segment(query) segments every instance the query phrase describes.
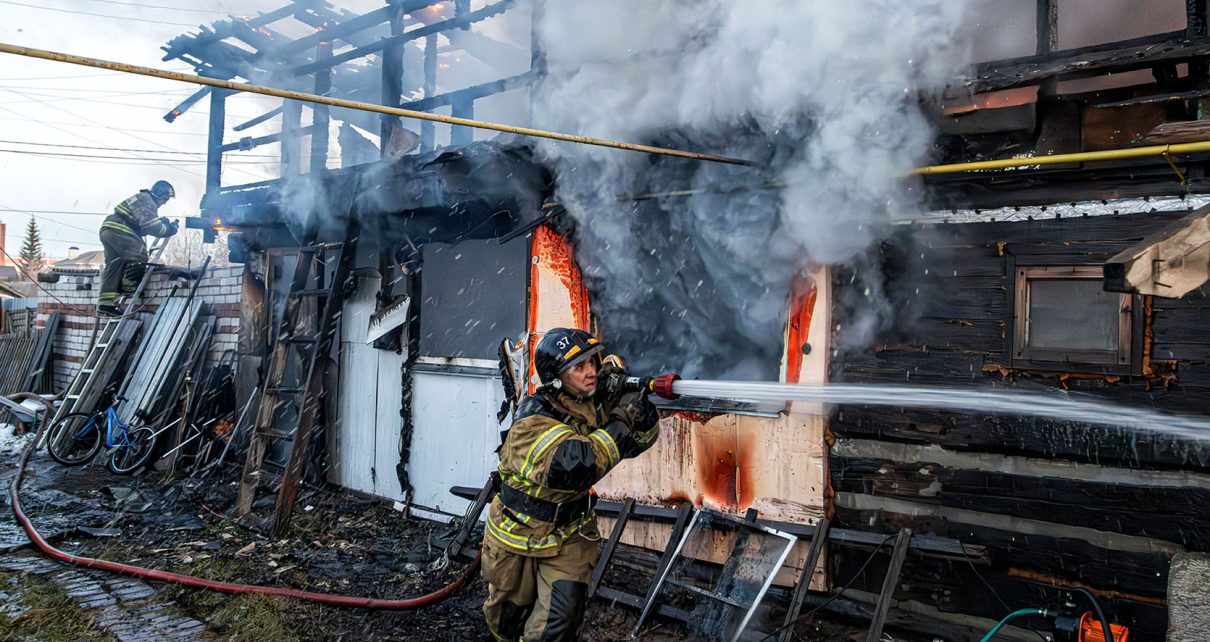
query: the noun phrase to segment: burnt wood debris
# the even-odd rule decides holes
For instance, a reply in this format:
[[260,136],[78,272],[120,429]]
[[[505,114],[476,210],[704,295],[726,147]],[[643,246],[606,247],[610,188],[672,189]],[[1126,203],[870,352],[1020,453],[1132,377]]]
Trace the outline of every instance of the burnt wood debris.
[[[51,595],[87,636],[109,639],[334,639],[356,630],[371,639],[484,639],[478,566],[485,511],[499,487],[496,453],[512,407],[537,389],[531,349],[551,327],[575,326],[611,340],[600,272],[575,200],[559,198],[559,154],[525,137],[316,103],[258,97],[256,115],[229,113],[243,92],[203,86],[175,104],[163,120],[207,119],[201,212],[186,221],[208,244],[225,234],[224,267],[151,264],[123,316],[97,317],[95,271],[44,269],[30,297],[0,287],[0,468],[25,480],[24,512],[54,548],[138,566],[126,577],[53,563],[17,523],[0,526],[0,634],[38,614],[29,596]],[[978,640],[1016,609],[1048,609],[1012,620],[995,639],[1099,641],[1110,624],[1136,642],[1204,640],[1210,545],[1210,437],[969,411],[676,397],[658,398],[664,433],[653,453],[599,483],[593,503],[603,525],[583,639],[757,639]],[[838,383],[1046,393],[1189,416],[1210,415],[1210,151],[905,177],[928,212],[886,226],[862,255],[786,278],[782,323],[750,378],[792,384]],[[539,26],[549,5],[541,0],[390,0],[359,15],[326,0],[293,0],[278,9],[203,25],[166,42],[162,59],[190,66],[198,76],[474,120],[534,101],[552,68]],[[921,164],[935,166],[1210,141],[1210,0],[1165,3],[1180,28],[1071,46],[1071,0],[1038,0],[1028,6],[1028,55],[976,62],[939,86],[908,92],[933,118],[936,138]],[[639,155],[643,192],[597,194],[628,216],[653,218],[690,201],[776,207],[778,184],[765,169],[785,150],[769,144],[769,158],[744,164],[752,185],[736,185],[693,169],[700,160]],[[111,403],[126,432],[101,436],[104,451],[137,434],[154,455],[128,477],[56,464],[36,448],[91,437],[87,428],[54,429],[68,414],[103,410]],[[197,591],[139,573],[156,568],[236,584],[397,601],[391,612]],[[704,139],[723,151],[761,128],[745,120],[712,132],[666,129],[634,143],[688,150]],[[234,159],[272,149],[276,179],[234,182]],[[674,245],[692,236],[667,216],[646,226]],[[684,247],[680,270],[715,273],[697,247]],[[522,44],[493,36],[505,19],[526,23]],[[682,326],[728,323],[720,312],[677,317]],[[453,79],[453,55],[475,61],[477,72]],[[640,256],[633,271],[657,272],[665,266]],[[707,287],[709,297],[759,295],[747,292]],[[767,337],[742,336],[733,345],[762,346]],[[613,326],[639,326],[638,312]]]

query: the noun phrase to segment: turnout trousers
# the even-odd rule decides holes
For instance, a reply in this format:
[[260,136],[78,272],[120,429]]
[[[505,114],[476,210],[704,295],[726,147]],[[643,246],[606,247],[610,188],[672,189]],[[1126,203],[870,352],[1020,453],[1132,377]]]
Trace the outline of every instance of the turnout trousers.
[[578,641],[587,599],[587,591],[598,553],[597,543],[577,533],[562,543],[556,555],[549,557],[534,557],[509,548],[489,535],[483,541],[482,574],[488,585],[488,594],[483,609],[489,628],[498,641],[513,642]]
[[104,228],[98,234],[104,250],[105,265],[101,280],[98,305],[116,306],[123,295],[133,293],[145,272],[148,257],[146,245],[142,237],[120,230]]

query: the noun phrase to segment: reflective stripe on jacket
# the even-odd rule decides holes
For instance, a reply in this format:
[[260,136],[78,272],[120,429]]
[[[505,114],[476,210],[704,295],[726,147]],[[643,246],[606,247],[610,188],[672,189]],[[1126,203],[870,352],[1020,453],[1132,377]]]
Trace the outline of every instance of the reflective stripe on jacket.
[[[159,207],[152,196],[146,189],[120,202],[115,208],[115,214],[107,218],[106,223],[112,222],[126,226],[122,231],[127,231],[137,236],[150,235],[160,237],[168,236],[170,229],[167,219],[158,216]],[[114,227],[110,229],[121,229]]]
[[[554,503],[564,503],[584,498],[590,491],[591,487],[622,459],[617,439],[605,426],[608,414],[592,400],[575,400],[563,394],[554,399],[526,398],[518,408],[517,416],[500,450],[500,471],[502,482],[532,497]],[[506,507],[498,496],[489,508],[486,531],[497,541],[510,549],[532,556],[544,557],[557,555],[559,544],[583,530],[588,537],[596,537],[595,517],[591,511],[566,526],[560,527]]]

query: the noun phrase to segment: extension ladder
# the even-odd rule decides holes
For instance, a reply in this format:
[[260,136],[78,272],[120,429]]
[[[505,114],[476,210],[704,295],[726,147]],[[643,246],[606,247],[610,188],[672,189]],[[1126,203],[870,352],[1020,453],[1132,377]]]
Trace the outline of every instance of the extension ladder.
[[[110,346],[116,347],[132,339],[133,329],[121,327],[133,325],[126,322],[131,314],[132,307],[144,291],[157,264],[167,246],[170,237],[157,238],[150,251],[151,256],[137,287],[127,300],[120,316],[105,319],[80,369],[72,379],[63,401],[54,414],[51,425],[67,414],[91,410],[101,392],[96,385],[96,373],[111,374],[112,368],[106,368],[113,351]],[[37,447],[45,446],[45,434]]]

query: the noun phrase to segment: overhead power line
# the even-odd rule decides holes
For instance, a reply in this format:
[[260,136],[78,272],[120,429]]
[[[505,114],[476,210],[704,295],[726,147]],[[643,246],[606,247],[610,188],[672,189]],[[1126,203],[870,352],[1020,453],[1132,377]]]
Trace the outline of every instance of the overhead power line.
[[[145,133],[174,136],[196,136],[207,137],[209,133],[201,132],[171,131],[110,127],[113,131],[124,132]],[[8,116],[0,116],[0,120],[22,121],[27,122],[33,120],[39,124],[50,126],[60,126],[92,128],[93,125],[76,122],[35,120],[25,116],[16,117]],[[12,113],[19,113],[12,110],[8,110]]]
[[70,215],[106,216],[114,212],[95,212],[72,210],[37,210],[25,209],[17,210],[13,208],[1,208],[13,211],[18,211],[30,214],[47,214]]
[[[119,131],[110,125],[71,111],[59,106],[47,103],[46,106],[71,116],[114,131]],[[152,161],[159,165],[198,177],[204,177],[201,173],[171,163]],[[133,134],[123,134],[137,140],[171,151],[179,151],[153,140]],[[261,175],[249,172],[237,166],[239,164],[231,164],[230,170],[253,177],[262,179]],[[0,105],[0,109],[18,115],[22,114],[4,106]],[[101,144],[101,142],[81,135],[79,137],[90,142]],[[26,93],[16,90],[9,90],[13,93],[24,96],[31,97]],[[58,127],[50,126],[54,129],[70,134],[71,133]],[[39,122],[38,119],[30,118],[35,122]]]
[[752,166],[752,161],[712,154],[604,139],[458,117],[338,98],[193,75],[177,72],[92,58],[33,48],[0,43],[0,52],[27,57],[111,70],[248,93],[376,113],[513,134],[642,153],[735,165]]
[[195,9],[182,7],[150,4],[145,4],[134,2],[126,2],[118,0],[92,0],[90,1],[108,4],[156,9],[213,15],[218,12],[204,9]]
[[[127,161],[120,164],[147,164],[171,166],[197,166],[206,164],[206,159],[154,158],[147,158],[131,156],[113,156],[89,154],[78,154],[62,152],[44,152],[40,151],[8,149],[0,148],[0,153],[6,153],[68,159],[81,159]],[[223,165],[262,165],[271,161],[226,161]]]
[[183,23],[113,15],[43,6],[23,3],[10,0],[0,0],[0,4],[3,4],[64,13],[99,17],[112,19],[186,27],[195,27],[199,25],[192,23]]
[[0,82],[23,81],[35,81],[50,80],[71,79],[94,78],[122,75],[120,72],[103,72],[105,73],[51,76],[31,77],[16,77],[0,78]]
[[[148,153],[194,155],[207,155],[205,151],[197,152],[123,148],[75,145],[12,140],[0,140],[0,143],[25,145],[45,147],[54,147],[122,152]],[[241,154],[240,158],[279,158],[279,155],[267,154]]]

